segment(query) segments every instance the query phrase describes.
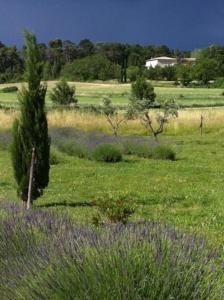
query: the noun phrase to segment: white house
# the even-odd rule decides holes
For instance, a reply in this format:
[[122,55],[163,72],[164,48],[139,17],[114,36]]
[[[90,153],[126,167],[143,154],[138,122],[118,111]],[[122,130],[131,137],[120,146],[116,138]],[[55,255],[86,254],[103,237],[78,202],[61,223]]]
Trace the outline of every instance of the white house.
[[154,68],[158,66],[160,67],[164,67],[173,66],[177,64],[177,60],[175,58],[165,57],[155,57],[157,58],[152,58],[146,61],[146,65],[145,65],[148,69],[150,68]]

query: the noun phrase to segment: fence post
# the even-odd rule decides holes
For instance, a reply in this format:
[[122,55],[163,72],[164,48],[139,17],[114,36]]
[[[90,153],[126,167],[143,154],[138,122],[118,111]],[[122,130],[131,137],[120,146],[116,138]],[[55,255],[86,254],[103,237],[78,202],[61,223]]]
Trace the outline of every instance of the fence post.
[[204,119],[202,115],[201,114],[200,127],[199,125],[200,129],[200,133],[202,137],[203,131]]

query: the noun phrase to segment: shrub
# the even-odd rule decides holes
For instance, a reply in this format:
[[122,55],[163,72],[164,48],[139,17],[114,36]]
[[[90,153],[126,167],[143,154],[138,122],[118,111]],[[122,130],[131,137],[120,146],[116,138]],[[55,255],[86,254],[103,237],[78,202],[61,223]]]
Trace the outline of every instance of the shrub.
[[173,162],[176,158],[176,154],[173,149],[166,145],[158,145],[160,146],[153,147],[152,152],[152,158],[157,159],[168,160],[172,160]]
[[56,148],[52,147],[51,146],[50,153],[50,165],[55,165],[59,164],[62,160],[61,154],[60,153]]
[[136,66],[131,66],[129,67],[128,67],[127,71],[127,75],[128,79],[132,82],[136,81],[137,78],[140,74],[140,68]]
[[75,88],[74,86],[70,87],[66,81],[62,80],[63,81],[58,82],[50,95],[50,98],[54,104],[63,105],[72,105],[70,104],[76,105],[78,101],[75,96]]
[[139,103],[141,107],[139,108],[142,110],[147,108],[151,108],[151,105],[155,102],[156,94],[154,93],[154,89],[152,85],[145,80],[146,79],[142,77],[138,77],[135,83],[132,83],[132,87],[131,85],[132,91],[132,95],[133,99],[132,102],[136,103],[134,102],[141,100]]
[[74,143],[70,142],[66,142],[58,145],[59,150],[62,152],[66,153],[67,155],[76,157],[81,158],[89,158],[89,154],[87,149],[86,147],[82,145],[78,145]]
[[151,146],[150,146],[146,144],[126,142],[123,146],[124,148],[124,153],[128,155],[135,155],[139,157],[147,158],[151,158],[152,156],[152,150]]
[[121,151],[118,146],[111,144],[102,144],[97,146],[93,153],[93,157],[96,161],[100,161],[104,162],[113,163],[122,161],[122,155]]
[[[126,224],[128,220],[128,219],[135,211],[135,205],[133,201],[131,200],[131,196],[123,193],[119,193],[117,194],[107,194],[97,198],[97,200],[93,202],[97,207],[98,208],[100,213],[107,217],[110,222],[115,223],[121,223]],[[98,215],[100,219],[100,215],[98,214]]]
[[138,157],[147,158],[151,158],[152,156],[152,148],[147,145],[141,144],[143,145],[138,145],[135,149],[135,150],[134,154],[138,156]]
[[224,78],[222,77],[218,78],[217,78],[212,85],[212,87],[217,88],[224,88]]
[[17,92],[18,91],[18,87],[16,86],[10,86],[8,87],[2,88],[0,91],[3,93],[10,93]]

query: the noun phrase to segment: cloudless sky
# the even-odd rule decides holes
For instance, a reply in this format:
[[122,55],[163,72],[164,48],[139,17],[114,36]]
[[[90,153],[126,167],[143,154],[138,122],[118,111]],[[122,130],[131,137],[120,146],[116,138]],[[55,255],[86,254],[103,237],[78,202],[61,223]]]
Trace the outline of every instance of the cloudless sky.
[[16,45],[20,47],[23,42],[22,32],[24,28],[32,30],[37,36],[39,41],[44,42],[54,38],[69,39],[77,43],[80,39],[89,38],[95,42],[110,42],[114,41],[131,43],[148,44],[154,44],[158,45],[165,44],[173,48],[178,48],[184,50],[190,50],[215,44],[224,44],[224,0],[0,0],[0,41],[8,45]]

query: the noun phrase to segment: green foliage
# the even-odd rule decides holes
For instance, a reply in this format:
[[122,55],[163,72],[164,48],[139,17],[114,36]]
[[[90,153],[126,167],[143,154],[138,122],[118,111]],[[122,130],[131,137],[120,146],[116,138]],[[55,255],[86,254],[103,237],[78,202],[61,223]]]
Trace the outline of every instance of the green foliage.
[[46,86],[41,84],[43,65],[40,58],[40,55],[35,36],[29,32],[25,32],[26,50],[26,71],[25,75],[28,83],[28,89],[24,88],[19,95],[21,114],[19,118],[15,120],[13,127],[12,161],[13,165],[14,173],[18,188],[18,194],[23,201],[27,201],[29,174],[32,148],[35,148],[35,153],[36,157],[34,171],[34,178],[32,190],[32,200],[34,200],[41,195],[44,188],[48,185],[49,177],[49,157],[50,141],[48,135],[48,128],[45,110],[45,104]]
[[76,157],[81,158],[89,158],[89,153],[86,147],[82,145],[78,145],[74,143],[70,142],[67,142],[63,143],[59,143],[58,145],[58,149],[62,152],[67,154],[67,155]]
[[18,50],[15,46],[11,47],[6,46],[0,42],[0,83],[13,82],[17,82],[21,80],[22,80],[23,74],[23,63],[20,52]]
[[[213,60],[213,63],[209,64],[212,69],[209,71],[214,73],[212,74],[216,76],[214,77],[223,77],[224,73],[224,47],[220,45],[213,45],[209,47],[208,48],[200,49],[194,53],[193,54],[193,55],[196,54],[195,56],[192,56],[197,58],[198,62],[202,62],[204,61],[207,65],[209,60],[210,61]],[[216,73],[213,72],[216,71]]]
[[224,77],[219,77],[218,79],[217,77],[212,86],[212,87],[217,88],[224,88]]
[[117,107],[112,104],[112,100],[109,98],[110,97],[104,96],[102,102],[101,110],[104,115],[108,117],[113,117],[116,113],[117,115],[117,109],[118,111]]
[[156,120],[157,124],[156,128],[152,119],[150,110],[159,105],[155,101],[156,97],[153,86],[149,83],[143,78],[138,78],[136,82],[132,84],[132,98],[130,99],[130,103],[129,108],[127,112],[127,118],[131,119],[132,118],[140,118],[142,124],[149,132],[153,134],[154,137],[157,141],[157,136],[164,131],[164,127],[171,117],[177,117],[178,115],[177,111],[178,107],[174,101],[163,101],[163,103],[160,103],[159,106],[162,110],[157,116]]
[[[112,194],[106,194],[102,195],[95,200],[94,199],[93,203],[98,209],[100,214],[107,218],[110,222],[115,223],[121,223],[125,224],[127,223],[130,216],[135,212],[136,208],[136,206],[133,200],[131,195],[124,193],[114,193]],[[99,214],[99,219],[98,223],[100,223],[100,216]],[[95,219],[96,221],[96,216]]]
[[157,66],[154,68],[145,68],[144,72],[144,76],[148,79],[153,80],[158,80],[156,81],[163,80],[172,81],[176,80],[176,66],[169,66],[164,68]]
[[131,66],[127,68],[127,78],[128,78],[130,82],[132,82],[137,81],[135,80],[139,77],[140,73],[140,68],[136,66]]
[[137,143],[125,142],[123,148],[124,146],[124,150],[123,150],[126,155],[135,155],[139,157],[147,158],[151,158],[152,156],[152,150],[151,146],[150,146],[146,144]]
[[75,86],[70,87],[66,81],[65,80],[61,80],[61,81],[57,83],[55,89],[54,87],[50,95],[50,97],[51,101],[55,104],[62,105],[70,105],[72,104],[77,105],[78,100],[76,99],[75,92]]
[[106,118],[107,121],[111,127],[115,136],[117,136],[118,132],[119,129],[122,123],[126,120],[125,116],[119,115],[118,111],[118,107],[113,105],[112,102],[112,100],[108,97],[104,97],[102,106],[100,108],[101,113],[103,113]]
[[[132,97],[130,100],[129,108],[126,115],[127,119],[136,118],[140,118],[141,123],[149,132],[153,134],[154,137],[157,141],[157,136],[164,131],[164,127],[171,117],[178,117],[178,107],[174,101],[164,101],[159,104],[155,102],[156,97],[153,86],[149,83],[143,78],[138,78],[136,82],[132,84]],[[151,109],[155,108],[155,107],[159,106],[162,111],[158,113],[156,120],[157,123],[156,128],[152,118],[151,113]]]
[[63,159],[61,154],[55,147],[51,147],[50,152],[50,165],[55,165],[59,164],[62,160]]
[[174,150],[169,146],[165,145],[159,145],[152,148],[151,157],[154,159],[170,160],[173,161],[176,159],[176,154]]
[[192,80],[192,77],[193,73],[192,75],[193,68],[191,66],[185,65],[179,65],[177,68],[177,78],[180,82],[182,86],[188,86]]
[[133,153],[134,154],[138,156],[138,157],[147,158],[152,158],[152,148],[146,145],[137,145],[134,150]]
[[[211,242],[212,246],[216,244],[223,246],[224,216],[222,176],[224,167],[223,153],[224,145],[221,126],[216,127],[213,122],[212,127],[208,126],[202,140],[199,136],[198,127],[181,127],[181,131],[167,131],[163,139],[172,147],[177,154],[177,160],[173,163],[172,161],[148,159],[139,159],[134,156],[127,155],[124,162],[112,165],[89,160],[70,157],[62,153],[63,161],[58,167],[52,168],[50,184],[43,196],[35,202],[35,206],[43,206],[45,211],[52,210],[48,208],[56,203],[55,212],[60,213],[68,213],[77,223],[88,223],[94,213],[94,208],[82,205],[88,199],[95,199],[102,193],[126,192],[135,196],[134,200],[138,206],[134,218],[140,220],[162,220],[181,228],[192,230],[193,228],[203,235]],[[0,190],[0,198],[17,200],[15,183],[10,165],[10,156],[8,150],[0,151],[0,167],[1,171]],[[72,205],[68,207],[63,205],[63,201]],[[152,140],[147,136],[145,139],[151,144]],[[130,151],[135,151],[134,146],[129,146]],[[139,134],[145,134],[145,131],[135,131]],[[132,126],[130,132],[134,131]]]
[[150,146],[146,144],[136,144],[126,143],[124,146],[124,153],[128,155],[135,155],[139,157],[150,159],[155,159],[170,160],[174,161],[176,158],[176,154],[175,152],[170,146],[166,145],[158,145]]
[[27,281],[24,287],[25,293],[28,297],[31,295],[33,300],[38,300],[37,290],[42,299],[72,299],[76,295],[75,299],[79,300],[86,299],[105,299],[109,300],[120,299],[148,299],[152,300],[183,299],[202,300],[206,299],[217,300],[221,300],[221,280],[213,281],[210,289],[208,288],[212,272],[211,267],[205,268],[206,260],[200,257],[200,255],[194,257],[193,262],[187,261],[184,251],[179,250],[180,247],[172,249],[171,242],[159,241],[154,244],[161,243],[161,257],[160,262],[157,262],[158,257],[160,258],[159,252],[156,247],[147,243],[134,243],[132,236],[126,238],[131,239],[129,244],[119,240],[117,244],[110,249],[85,250],[85,260],[62,257],[62,261],[63,269],[55,260],[52,267],[46,269],[47,271],[38,276],[36,280]]
[[67,80],[71,81],[75,81],[75,80],[79,81],[98,80],[102,80],[113,79],[118,78],[120,71],[120,70],[119,66],[112,63],[104,56],[99,54],[94,54],[96,55],[89,56],[85,58],[75,60],[71,63],[67,64],[62,71],[61,76]]
[[102,144],[98,146],[97,146],[93,153],[93,158],[97,161],[105,162],[109,163],[113,163],[122,161],[122,155],[121,151],[118,146],[111,144]]
[[18,91],[18,87],[16,86],[11,86],[7,87],[0,89],[0,92],[5,93],[10,93],[17,92]]
[[[155,95],[154,90],[153,86],[149,83],[142,77],[138,77],[138,78],[135,83],[132,84],[132,96],[135,101],[139,101],[139,103],[141,106],[140,110],[141,109],[147,109],[152,106],[150,105],[155,102],[156,94]],[[142,100],[141,102],[138,100]]]
[[218,66],[217,61],[214,59],[202,59],[198,60],[194,68],[194,78],[200,82],[204,85],[206,85],[208,84],[210,80],[214,80],[217,76]]
[[[36,209],[29,213],[21,211],[17,205],[3,202],[0,206],[0,210],[5,214],[0,224],[0,291],[4,299],[60,300],[71,299],[81,300],[86,299],[104,299],[108,300],[121,299],[138,300],[142,299],[159,300],[175,299],[192,300],[221,300],[223,295],[223,283],[222,250],[215,247],[210,247],[204,239],[194,234],[178,230],[173,226],[155,221],[149,222],[145,221],[128,223],[125,216],[125,224],[107,224],[98,230],[76,224],[67,216]],[[127,195],[119,194],[115,203],[115,208],[120,201],[122,207],[128,207],[124,211],[134,211]],[[131,207],[124,205],[125,201],[129,203]],[[123,216],[119,211],[114,214]]]

